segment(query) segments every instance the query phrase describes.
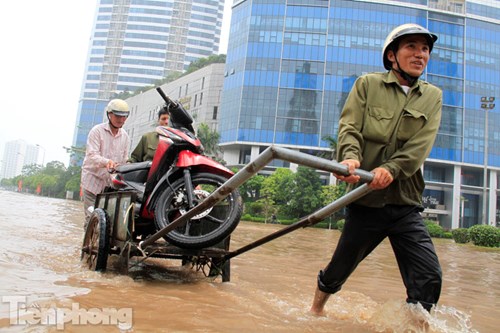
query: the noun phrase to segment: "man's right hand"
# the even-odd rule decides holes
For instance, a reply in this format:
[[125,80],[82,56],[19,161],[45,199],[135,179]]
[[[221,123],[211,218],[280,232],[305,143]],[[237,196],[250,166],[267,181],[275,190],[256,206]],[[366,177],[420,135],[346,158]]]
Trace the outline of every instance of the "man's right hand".
[[348,170],[350,174],[349,176],[340,175],[335,173],[332,174],[338,179],[344,181],[348,183],[355,183],[359,182],[360,178],[361,177],[353,174],[355,170],[356,169],[360,167],[360,162],[357,160],[351,159],[347,159],[339,163],[348,166]]
[[108,160],[106,167],[109,172],[114,171],[117,165],[116,164],[113,160],[109,159],[111,160]]

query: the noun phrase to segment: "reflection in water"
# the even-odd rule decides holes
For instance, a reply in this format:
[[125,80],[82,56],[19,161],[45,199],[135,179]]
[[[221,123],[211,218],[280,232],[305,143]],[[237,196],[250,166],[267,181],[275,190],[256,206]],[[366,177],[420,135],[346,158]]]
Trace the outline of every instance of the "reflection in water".
[[[66,332],[117,332],[121,331],[144,332],[406,332],[495,332],[498,326],[500,253],[497,249],[483,249],[468,245],[459,245],[449,240],[435,240],[436,248],[443,268],[444,282],[440,304],[431,315],[421,309],[404,303],[405,292],[389,242],[382,243],[359,267],[341,291],[330,299],[326,307],[327,317],[313,317],[308,312],[314,291],[317,273],[328,261],[338,240],[339,231],[308,228],[300,229],[232,259],[231,264],[231,281],[226,283],[206,278],[202,273],[182,266],[175,260],[148,259],[142,262],[135,257],[133,261],[136,265],[126,277],[113,271],[111,262],[107,273],[103,274],[87,270],[79,262],[82,237],[83,210],[80,202],[43,198],[4,191],[0,191],[0,226],[2,233],[0,264],[1,276],[0,330],[16,332],[35,332],[56,331],[55,319],[47,324],[15,325],[15,308],[7,301],[13,297],[26,297],[26,307],[33,309],[71,309],[77,307],[81,313],[89,313],[92,308],[102,312],[104,308],[121,311],[117,314],[133,317],[132,329],[128,330],[126,325],[103,324],[102,318],[96,318],[99,324],[60,323]],[[279,225],[266,225],[242,222],[232,235],[231,249],[237,249],[282,227]]]

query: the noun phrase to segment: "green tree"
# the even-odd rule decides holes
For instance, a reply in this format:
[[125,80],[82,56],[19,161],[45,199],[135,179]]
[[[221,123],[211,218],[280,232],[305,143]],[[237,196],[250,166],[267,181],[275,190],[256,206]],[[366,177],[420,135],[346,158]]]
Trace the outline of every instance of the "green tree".
[[15,178],[3,178],[2,180],[1,178],[0,185],[1,185],[5,187],[10,187],[15,186],[14,179]]
[[191,62],[191,63],[188,67],[185,74],[188,74],[214,63],[225,63],[226,61],[226,57],[225,53],[220,55],[210,55],[209,57],[205,58],[201,58],[195,61]]
[[149,90],[153,89],[166,83],[172,82],[179,78],[209,65],[213,63],[226,63],[226,54],[221,54],[219,55],[211,55],[206,58],[201,58],[197,60],[192,62],[188,67],[184,73],[177,71],[169,71],[165,77],[161,79],[154,81],[152,85],[148,85],[137,89],[131,92],[127,89],[120,93],[113,96],[113,98],[127,99],[134,96]]
[[259,200],[261,191],[265,177],[262,175],[255,174],[257,175],[252,176],[249,180],[242,184],[239,188],[240,193],[244,201],[247,202],[251,201],[253,202]]
[[319,158],[320,157],[331,160],[335,160],[336,158],[337,144],[337,140],[334,138],[330,136],[326,136],[322,138],[322,140],[328,143],[330,151],[326,151],[319,154]]
[[219,144],[220,138],[220,134],[215,130],[211,130],[207,124],[201,123],[198,128],[197,132],[197,136],[202,143],[204,148],[204,152],[206,155],[223,164],[226,164],[222,157],[223,153],[222,149]]
[[48,191],[48,195],[63,198],[65,197],[65,186],[67,179],[65,176],[67,169],[63,163],[59,161],[50,161],[46,166],[44,170],[44,174],[53,178],[45,178],[45,187]]
[[289,194],[292,189],[293,183],[293,171],[287,168],[277,168],[272,175],[265,178],[262,185],[261,196],[272,198],[274,202],[279,205],[286,205],[289,200]]
[[172,82],[181,77],[183,73],[175,71],[176,72],[172,71],[167,74],[167,76],[162,79],[156,80],[154,81],[153,86],[148,86],[143,89],[139,89],[134,93],[136,94],[152,89],[155,87],[160,86],[166,83]]
[[290,216],[301,217],[310,214],[322,206],[321,189],[322,186],[320,176],[314,169],[303,166],[299,166],[296,173],[294,175],[291,190],[288,194],[287,211]]
[[44,195],[51,197],[61,197],[59,189],[60,187],[59,181],[60,175],[58,175],[43,174],[40,179],[40,183],[42,192],[41,194]]
[[65,190],[67,191],[74,192],[78,192],[80,191],[81,179],[81,167],[77,166],[70,166],[65,174]]
[[42,170],[42,167],[40,165],[36,164],[32,164],[28,165],[24,165],[22,168],[21,175],[24,177],[29,177],[34,175],[38,173]]
[[44,170],[44,173],[51,175],[59,175],[63,173],[67,170],[64,164],[65,163],[63,163],[59,161],[52,161],[48,163],[47,164]]
[[41,191],[41,195],[61,198],[65,198],[66,184],[71,177],[75,177],[74,182],[78,184],[78,188],[79,190],[80,167],[72,167],[68,170],[62,162],[58,161],[51,161],[43,168],[39,165],[31,165],[23,167],[23,170],[21,175],[8,179],[2,180],[2,185],[13,189],[17,189],[18,181],[23,180],[23,192],[35,193],[40,186]]
[[347,183],[343,182],[338,182],[337,185],[328,185],[322,186],[322,191],[321,195],[322,203],[325,206],[336,200],[344,195],[346,192]]
[[[263,181],[260,193],[260,198],[257,202],[264,204],[264,212],[266,219],[273,213],[276,213],[277,209],[286,212],[286,205],[289,199],[288,193],[291,191],[293,183],[293,172],[287,168],[277,168],[272,175],[266,177]],[[275,205],[279,205],[276,209]]]
[[275,203],[271,196],[263,195],[257,202],[257,204],[261,204],[262,206],[262,212],[266,220],[267,220],[269,216],[276,212]]
[[[328,185],[322,186],[321,195],[322,205],[325,206],[329,204],[343,196],[346,192],[347,183],[340,181],[335,185]],[[340,209],[332,214],[329,218],[330,222],[339,220],[345,218],[344,209]]]

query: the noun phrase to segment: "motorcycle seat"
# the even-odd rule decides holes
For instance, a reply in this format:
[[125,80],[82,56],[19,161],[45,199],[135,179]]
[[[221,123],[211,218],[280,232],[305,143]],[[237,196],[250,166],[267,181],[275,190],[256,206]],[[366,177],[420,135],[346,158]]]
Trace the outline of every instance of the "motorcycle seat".
[[117,172],[124,174],[132,172],[134,172],[142,170],[147,170],[151,167],[152,163],[151,161],[143,161],[145,162],[129,163],[117,166],[116,169]]

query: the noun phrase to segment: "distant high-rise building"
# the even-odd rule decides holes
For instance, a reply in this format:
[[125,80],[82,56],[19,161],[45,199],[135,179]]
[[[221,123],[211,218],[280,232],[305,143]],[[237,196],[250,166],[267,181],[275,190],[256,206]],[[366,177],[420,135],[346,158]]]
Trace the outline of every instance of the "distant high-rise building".
[[122,92],[131,92],[160,80],[172,73],[184,71],[192,61],[218,54],[224,5],[225,0],[99,0],[97,4],[78,109],[73,141],[73,147],[84,147],[89,130],[95,125],[103,121],[104,109],[109,100]]
[[2,163],[2,167],[0,175],[0,179],[7,178],[12,178],[21,174],[22,173],[22,169],[25,165],[40,164],[39,161],[40,150],[41,146],[28,144],[23,140],[13,140],[15,141],[10,141],[5,144]]

